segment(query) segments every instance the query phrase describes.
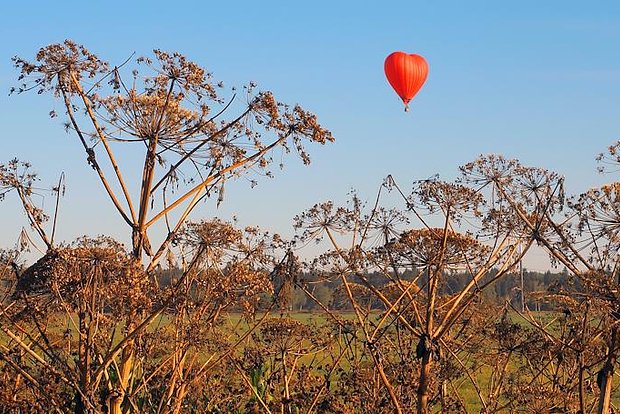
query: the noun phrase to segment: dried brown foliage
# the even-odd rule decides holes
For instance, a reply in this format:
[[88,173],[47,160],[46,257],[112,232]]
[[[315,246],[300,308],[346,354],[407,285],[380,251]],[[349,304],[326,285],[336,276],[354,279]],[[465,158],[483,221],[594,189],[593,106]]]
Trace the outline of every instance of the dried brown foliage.
[[[223,201],[226,180],[257,173],[271,175],[275,151],[296,151],[305,164],[310,161],[305,144],[332,142],[333,136],[304,108],[282,104],[269,92],[256,92],[253,83],[244,88],[244,102],[206,71],[180,54],[161,51],[113,67],[80,45],[69,41],[42,48],[33,61],[14,58],[22,83],[14,92],[50,92],[65,105],[66,127],[75,134],[104,189],[131,232],[129,249],[108,237],[82,238],[68,244],[54,243],[55,219],[48,237],[48,215],[31,200],[37,178],[28,164],[14,160],[0,166],[0,197],[16,193],[31,227],[48,250],[33,265],[22,269],[18,252],[0,250],[0,412],[299,413],[462,413],[474,410],[483,413],[610,413],[620,338],[618,187],[616,182],[566,200],[560,175],[496,155],[483,156],[461,167],[462,177],[451,183],[434,178],[415,182],[407,195],[390,175],[382,185],[373,205],[366,205],[356,193],[341,207],[330,201],[317,204],[294,218],[298,236],[291,242],[253,227],[241,228],[217,219],[190,222],[188,217],[202,199]],[[536,313],[488,301],[485,295],[499,281],[510,274],[533,246],[539,246],[571,273],[567,283],[528,295],[555,310]],[[289,313],[299,295],[309,299],[321,313],[302,322]],[[141,164],[119,165],[114,154],[132,144],[144,151]],[[296,254],[312,241],[326,249],[304,263]],[[618,165],[618,143],[598,158],[610,165]],[[128,184],[123,177],[132,167],[142,174],[137,186]],[[166,230],[163,240],[152,241],[155,224]],[[62,180],[52,192],[60,197]],[[160,266],[166,256],[168,268]]]
[[[52,236],[44,229],[45,215],[30,198],[36,176],[29,171],[29,165],[15,160],[0,167],[0,195],[16,190],[32,227],[48,248],[43,257],[15,278],[3,277],[2,331],[8,339],[2,341],[3,350],[19,353],[17,362],[5,356],[2,368],[13,369],[17,377],[7,379],[6,389],[19,386],[52,411],[99,412],[181,412],[189,400],[203,408],[192,386],[222,367],[229,370],[228,359],[261,321],[257,321],[241,339],[222,333],[222,312],[243,310],[251,321],[261,301],[274,295],[271,273],[286,274],[274,250],[283,247],[284,241],[251,228],[241,230],[218,220],[188,223],[189,215],[201,200],[213,198],[222,203],[227,180],[257,173],[270,175],[274,151],[297,152],[305,165],[311,162],[305,144],[333,142],[332,134],[318,123],[316,116],[297,105],[291,107],[277,101],[270,91],[256,92],[253,82],[243,88],[244,99],[239,99],[236,88],[227,90],[212,75],[180,54],[154,50],[152,57],[139,57],[114,67],[71,40],[42,48],[33,60],[13,58],[21,83],[12,92],[50,92],[64,104],[64,113],[50,112],[51,117],[66,115],[66,129],[74,133],[112,204],[131,230],[131,250],[107,238],[81,239],[70,245],[56,245]],[[140,147],[145,155],[141,164],[121,165],[115,154],[128,145]],[[174,276],[160,281],[158,265],[165,254]],[[167,232],[163,240],[152,246],[151,230],[158,222]],[[125,176],[132,168],[142,173],[137,186],[127,182]],[[61,183],[54,191],[61,194]]]

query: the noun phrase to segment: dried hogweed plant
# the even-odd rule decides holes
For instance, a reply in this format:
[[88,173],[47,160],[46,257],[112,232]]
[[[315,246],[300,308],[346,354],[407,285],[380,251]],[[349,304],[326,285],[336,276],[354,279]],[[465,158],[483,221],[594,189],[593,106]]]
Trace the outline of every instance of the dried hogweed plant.
[[[613,373],[618,352],[617,307],[617,221],[618,201],[615,183],[592,189],[578,196],[564,199],[562,178],[556,174],[540,169],[531,169],[519,177],[521,191],[514,191],[511,171],[518,171],[523,168],[517,161],[489,156],[483,163],[470,164],[464,168],[467,179],[490,187],[504,205],[514,206],[512,217],[503,211],[496,214],[497,218],[510,218],[510,226],[522,230],[521,240],[534,242],[548,253],[553,263],[564,266],[572,276],[571,283],[565,286],[551,287],[545,292],[536,292],[536,296],[546,301],[562,313],[548,321],[544,314],[535,314],[527,310],[523,316],[541,335],[541,341],[547,345],[525,356],[533,369],[524,379],[528,383],[517,382],[535,394],[544,392],[551,400],[544,402],[537,398],[540,404],[568,412],[588,412],[609,413],[612,407]],[[597,159],[607,165],[600,170],[609,172],[609,166],[617,165],[617,144],[610,146],[607,155],[601,154]],[[535,201],[545,199],[549,200],[535,208]]]
[[[373,206],[368,210],[356,195],[347,206],[337,207],[330,203],[318,204],[296,218],[296,224],[304,241],[323,238],[331,244],[332,249],[308,265],[316,275],[310,283],[320,280],[339,283],[334,298],[346,298],[354,315],[354,323],[342,324],[355,333],[356,347],[367,357],[358,374],[370,369],[379,385],[374,394],[373,412],[427,412],[438,406],[445,412],[465,412],[466,404],[460,390],[465,382],[476,390],[479,405],[491,412],[496,405],[489,403],[505,390],[506,380],[502,376],[486,395],[477,379],[489,366],[471,364],[482,350],[468,345],[479,333],[473,327],[480,330],[496,322],[497,309],[489,313],[489,305],[482,303],[482,296],[496,281],[510,273],[546,229],[546,214],[555,214],[563,207],[562,179],[554,174],[497,157],[483,157],[462,168],[464,178],[452,183],[433,179],[416,182],[411,193],[406,195],[391,176],[386,179]],[[406,205],[402,210],[382,206],[386,193],[399,194]],[[500,361],[508,368],[511,355],[488,361],[496,369]],[[301,281],[297,286],[311,297],[310,285]],[[456,277],[463,282],[455,292],[451,279]],[[329,303],[320,306],[330,314]]]
[[[277,101],[270,92],[254,92],[254,83],[244,87],[245,103],[236,104],[237,91],[233,88],[227,99],[222,98],[223,84],[214,80],[212,75],[180,54],[154,50],[154,56],[137,58],[135,67],[127,77],[124,73],[127,62],[113,68],[83,47],[70,41],[41,48],[34,62],[14,57],[14,62],[20,71],[23,84],[14,91],[23,92],[34,88],[39,93],[50,92],[64,100],[68,128],[74,132],[85,150],[88,162],[97,173],[114,206],[132,231],[132,255],[141,258],[143,250],[151,260],[147,269],[152,270],[196,204],[204,198],[217,194],[222,197],[226,180],[254,169],[270,175],[274,150],[297,151],[305,164],[311,161],[303,144],[310,142],[324,144],[333,140],[332,134],[318,123],[316,117],[299,106],[290,107]],[[136,146],[142,154],[143,163],[137,167],[143,174],[138,186],[128,184],[113,152],[120,144]],[[155,250],[150,244],[148,229],[165,217],[169,236]],[[227,119],[232,109],[239,109],[239,113]],[[180,212],[173,221],[169,214],[174,211]]]
[[[33,176],[27,164],[12,161],[0,170],[2,195],[16,189],[31,225],[48,249],[44,257],[19,276],[2,311],[2,329],[25,359],[8,365],[24,378],[38,401],[46,401],[53,410],[83,412],[182,412],[188,399],[197,402],[191,384],[202,381],[214,366],[223,361],[243,339],[227,342],[223,333],[216,334],[223,310],[233,309],[253,314],[262,295],[270,295],[272,270],[279,265],[274,255],[266,254],[268,241],[255,229],[238,230],[218,221],[188,224],[188,217],[202,199],[223,201],[226,181],[246,176],[254,183],[255,174],[271,175],[276,152],[297,152],[305,165],[311,161],[304,144],[333,142],[332,134],[319,124],[315,116],[301,107],[278,103],[271,92],[257,92],[253,82],[241,90],[227,89],[209,73],[180,54],[154,50],[151,57],[132,58],[113,67],[77,43],[69,40],[42,48],[33,60],[13,58],[21,82],[12,92],[50,93],[61,101],[65,110],[49,112],[51,117],[66,116],[65,126],[85,150],[87,164],[94,170],[112,204],[130,230],[131,247],[128,252],[108,239],[81,240],[72,245],[56,246],[42,225],[47,218],[30,198]],[[62,314],[61,321],[71,321],[63,340],[52,338],[59,328],[50,320]],[[159,266],[165,256],[172,265],[166,275]],[[122,163],[121,151],[142,161]],[[40,375],[53,372],[54,390]],[[165,232],[163,239],[153,242],[156,226]],[[109,268],[111,249],[116,249],[115,265]],[[141,179],[133,184],[125,178],[138,175]],[[166,329],[153,329],[169,319]],[[272,236],[268,243],[273,247],[277,240]],[[215,348],[222,354],[208,353]]]

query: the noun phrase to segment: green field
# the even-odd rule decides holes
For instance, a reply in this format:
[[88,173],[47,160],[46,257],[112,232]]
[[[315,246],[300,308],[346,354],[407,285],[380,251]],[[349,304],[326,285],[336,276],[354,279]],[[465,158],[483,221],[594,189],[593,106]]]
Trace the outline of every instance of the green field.
[[[267,345],[261,333],[265,324],[284,320],[309,328],[309,332],[318,332],[325,335],[338,326],[331,317],[323,313],[297,312],[282,314],[278,313],[267,315],[259,313],[252,319],[246,319],[242,314],[233,312],[221,315],[217,329],[220,339],[231,344],[245,337],[233,356],[241,358],[244,349],[255,347],[265,350]],[[464,361],[470,371],[469,375],[462,374],[445,384],[449,394],[457,395],[466,408],[467,412],[478,412],[483,408],[478,392],[488,402],[497,386],[498,375],[494,366],[487,361],[471,359],[463,349],[457,353]],[[291,348],[291,352],[302,352],[295,358],[294,369],[305,367],[314,375],[319,376],[325,374],[324,365],[334,363],[336,354],[344,342],[339,337],[334,337],[333,342],[323,348],[314,346],[311,338],[300,338]],[[362,331],[358,329],[355,333],[360,340],[354,342],[347,354],[351,359],[343,358],[337,362],[339,366],[344,371],[350,370],[352,366],[372,366],[372,361],[365,349]],[[51,338],[61,338],[72,343],[73,350],[77,345],[77,333],[70,318],[59,316],[50,319],[47,332]],[[146,331],[151,334],[171,333],[174,328],[174,317],[164,314],[154,320]],[[507,377],[521,371],[528,363],[515,353],[505,367]],[[558,315],[551,312],[535,314],[537,320],[552,331]],[[345,326],[354,327],[356,319],[354,312],[338,312],[333,315]],[[197,347],[192,352],[196,354],[199,362],[209,360],[215,351],[206,351]],[[529,323],[516,313],[511,313],[510,320],[514,323],[527,329],[532,329]],[[265,358],[265,366],[272,371],[279,363],[277,357],[270,356]],[[386,365],[399,363],[399,354],[384,354]],[[8,348],[12,347],[12,341],[3,333],[0,337],[0,344]],[[376,323],[381,317],[380,312],[374,312],[367,316],[369,322]],[[620,393],[616,385],[613,395],[613,404],[620,405]],[[118,326],[114,338],[114,343],[122,338],[122,326]],[[339,385],[336,374],[331,389],[337,393]],[[588,399],[594,401],[595,389],[590,385]],[[497,395],[500,407],[504,398],[500,390]],[[387,330],[389,335],[395,335],[395,329]],[[246,335],[251,328],[254,335]],[[488,353],[493,354],[495,350],[489,349]],[[418,375],[415,367],[413,375]],[[591,376],[588,380],[590,384],[593,380]],[[264,323],[256,327],[257,322]]]

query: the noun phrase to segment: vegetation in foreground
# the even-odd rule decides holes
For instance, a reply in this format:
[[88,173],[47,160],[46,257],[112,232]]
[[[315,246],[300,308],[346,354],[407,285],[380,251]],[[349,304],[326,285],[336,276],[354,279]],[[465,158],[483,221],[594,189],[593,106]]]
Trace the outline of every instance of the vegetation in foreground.
[[[490,154],[461,167],[462,177],[453,183],[436,179],[414,182],[412,191],[405,191],[388,176],[372,205],[366,205],[354,194],[347,205],[321,202],[294,218],[298,235],[293,241],[250,227],[243,229],[217,219],[189,222],[189,215],[201,199],[223,201],[226,180],[260,171],[267,174],[277,151],[297,152],[305,164],[311,160],[303,144],[332,142],[333,136],[306,110],[281,104],[268,92],[254,92],[254,84],[244,88],[245,103],[239,105],[235,89],[227,100],[220,97],[221,84],[185,57],[156,50],[153,57],[137,58],[136,69],[109,65],[80,45],[68,41],[41,49],[33,62],[16,57],[22,83],[15,92],[51,93],[63,103],[66,126],[86,152],[87,161],[127,228],[133,245],[128,249],[110,237],[82,238],[67,244],[55,242],[56,210],[51,219],[31,201],[36,179],[29,164],[14,160],[0,166],[0,194],[14,193],[22,204],[33,234],[46,246],[46,253],[30,267],[22,268],[18,254],[29,245],[30,234],[16,250],[2,250],[0,265],[2,296],[0,315],[0,412],[147,413],[315,413],[474,412],[489,413],[611,413],[618,348],[618,239],[619,207],[617,182],[573,197],[564,195],[562,176]],[[527,296],[523,302],[542,304],[551,313],[533,313],[489,300],[489,294],[511,277],[534,244],[546,250],[555,262],[566,269],[565,279]],[[303,293],[321,315],[316,323],[298,320],[286,311]],[[145,158],[140,165],[119,165],[115,154],[128,146],[140,146]],[[323,254],[306,261],[299,260],[300,247],[318,241],[327,246]],[[618,144],[611,146],[601,161],[618,165]],[[137,191],[124,178],[133,167],[141,172]],[[153,228],[165,228],[165,237],[156,243]],[[62,182],[52,190],[61,197]]]

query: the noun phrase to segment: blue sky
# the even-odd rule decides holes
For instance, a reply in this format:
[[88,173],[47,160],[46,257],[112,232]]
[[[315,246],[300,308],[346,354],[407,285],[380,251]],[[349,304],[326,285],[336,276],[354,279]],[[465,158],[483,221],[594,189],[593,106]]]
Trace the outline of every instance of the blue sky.
[[[50,97],[33,94],[7,97],[8,88],[16,83],[17,72],[11,67],[11,56],[33,57],[39,47],[69,38],[83,44],[104,59],[118,64],[133,52],[144,55],[154,48],[179,51],[210,70],[228,85],[241,85],[252,79],[285,102],[298,103],[317,114],[320,121],[334,133],[337,143],[324,147],[310,147],[314,162],[307,168],[290,156],[285,170],[251,190],[245,182],[229,187],[224,205],[217,210],[212,202],[202,206],[196,217],[237,215],[243,224],[257,224],[290,234],[292,217],[314,203],[328,199],[343,200],[352,187],[370,201],[384,177],[390,173],[407,189],[411,181],[438,173],[447,180],[456,176],[457,167],[484,153],[500,153],[528,164],[546,167],[566,176],[568,190],[575,193],[618,177],[597,175],[594,157],[620,137],[620,1],[412,1],[399,2],[359,2],[315,1],[304,3],[267,1],[255,2],[84,2],[30,2],[27,9],[17,2],[2,4],[4,20],[0,30],[0,163],[16,156],[31,161],[47,185],[55,181],[62,170],[67,174],[68,192],[62,204],[60,236],[68,241],[84,233],[106,233],[126,240],[127,232],[100,191],[95,174],[84,164],[84,156],[74,137],[64,133],[60,119],[48,119],[49,109],[62,107]],[[383,76],[383,59],[395,49],[424,55],[431,66],[429,77],[407,114]],[[0,204],[1,247],[10,247],[24,223],[15,203],[10,199]],[[73,225],[83,217],[98,217],[86,228]],[[51,207],[50,196],[40,200]]]

